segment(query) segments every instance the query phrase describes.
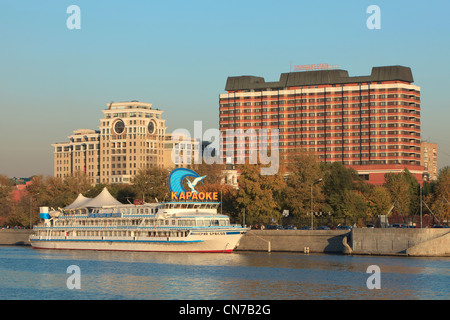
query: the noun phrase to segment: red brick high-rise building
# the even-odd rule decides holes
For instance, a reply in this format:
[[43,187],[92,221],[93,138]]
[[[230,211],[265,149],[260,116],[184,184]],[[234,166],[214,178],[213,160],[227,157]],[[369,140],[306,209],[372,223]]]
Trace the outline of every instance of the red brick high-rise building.
[[423,168],[420,164],[420,146],[421,140],[420,117],[420,87],[413,84],[411,68],[400,66],[373,67],[371,76],[362,76],[350,77],[346,70],[324,70],[282,73],[279,82],[265,82],[263,77],[249,76],[228,77],[225,89],[228,93],[220,94],[220,129],[222,134],[221,151],[223,159],[232,164],[247,159],[254,142],[239,143],[236,139],[226,141],[226,130],[271,129],[278,129],[280,160],[286,158],[288,153],[300,148],[315,152],[320,160],[326,162],[340,162],[357,170],[360,175],[373,184],[382,184],[386,172],[400,172],[407,168],[421,183]]

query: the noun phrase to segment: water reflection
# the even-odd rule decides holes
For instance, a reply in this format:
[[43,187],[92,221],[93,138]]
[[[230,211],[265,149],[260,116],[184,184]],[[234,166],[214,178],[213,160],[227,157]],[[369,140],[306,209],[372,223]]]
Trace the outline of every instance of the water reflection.
[[[309,299],[450,299],[450,283],[449,258],[432,259],[372,256],[354,256],[283,253],[269,253],[194,254],[68,251],[34,250],[30,248],[0,248],[0,298],[7,299],[254,299],[288,300]],[[81,290],[68,290],[66,286],[66,268],[73,263],[81,268]],[[366,272],[368,265],[378,265],[381,270],[381,290],[367,290],[366,281],[369,276]]]

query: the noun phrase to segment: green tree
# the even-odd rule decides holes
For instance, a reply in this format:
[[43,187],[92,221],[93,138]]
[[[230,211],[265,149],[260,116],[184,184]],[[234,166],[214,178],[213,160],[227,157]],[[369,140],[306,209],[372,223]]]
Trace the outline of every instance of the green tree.
[[359,217],[359,213],[357,213],[355,208],[361,208],[363,207],[360,200],[361,192],[357,190],[359,185],[359,178],[357,172],[351,168],[346,168],[341,162],[335,162],[330,164],[324,165],[325,174],[324,177],[324,191],[329,207],[331,207],[333,216],[338,219],[344,219],[344,224],[350,219],[351,223],[356,223],[356,218]]
[[406,181],[408,184],[409,188],[408,192],[410,197],[410,204],[408,210],[409,215],[413,215],[419,212],[420,200],[420,185],[417,180],[411,172],[406,168],[405,168],[403,172],[404,177]]
[[132,189],[136,195],[137,198],[144,199],[147,203],[156,202],[156,198],[159,202],[166,201],[170,199],[168,184],[169,173],[167,169],[155,167],[151,167],[149,168],[141,169],[135,176],[132,181],[133,186]]
[[56,177],[46,177],[44,181],[44,185],[42,189],[37,193],[32,193],[36,199],[40,206],[47,206],[56,208],[60,207],[62,208],[68,205],[74,201],[78,195],[74,192],[70,191],[68,186],[62,178]]
[[90,188],[93,184],[92,178],[86,174],[80,171],[78,171],[73,174],[64,178],[64,183],[67,187],[68,191],[73,195],[77,195],[80,193],[84,192]]
[[373,186],[369,192],[366,195],[368,210],[368,216],[372,221],[378,217],[376,216],[382,215],[386,215],[392,205],[392,201],[391,196],[387,189],[382,186]]
[[419,185],[417,181],[413,175],[406,169],[400,173],[385,173],[385,183],[384,185],[388,191],[391,197],[391,200],[397,204],[394,210],[398,212],[402,215],[410,215],[415,214],[418,208],[419,202]]
[[38,212],[37,208],[38,208],[37,204],[31,200],[31,196],[29,193],[25,193],[20,200],[13,205],[7,219],[7,224],[11,226],[19,226],[28,228],[30,225],[34,225],[38,220]]
[[345,221],[350,220],[354,224],[361,218],[367,218],[366,211],[367,213],[367,204],[363,195],[360,191],[354,190],[345,190],[343,197],[343,205],[342,210]]
[[27,186],[27,192],[30,193],[36,203],[40,206],[46,206],[56,208],[66,206],[75,200],[79,193],[84,193],[94,186],[90,177],[83,173],[78,172],[74,174],[63,178],[49,176],[45,177],[41,175],[35,176],[32,179],[32,183]]
[[30,213],[29,209],[22,205],[18,205],[14,207],[14,210],[12,210],[7,219],[7,224],[11,226],[15,226],[28,227],[30,223]]
[[13,187],[11,182],[9,178],[8,177],[4,175],[0,175],[0,225],[4,225],[11,210],[12,202],[11,197],[12,187]]
[[450,216],[450,166],[447,166],[440,169],[438,174],[438,178],[434,190],[434,196],[433,211],[441,217],[448,220]]
[[200,192],[217,192],[218,196],[218,200],[221,204],[218,209],[221,213],[228,215],[237,223],[241,223],[238,213],[239,213],[235,204],[237,194],[237,190],[235,190],[232,186],[219,183],[204,183],[206,184],[197,185],[196,190]]
[[246,224],[262,223],[267,224],[273,219],[278,221],[281,216],[280,196],[285,184],[283,171],[281,167],[276,175],[260,175],[260,165],[243,164],[245,165],[239,165],[238,169],[241,173],[239,180],[239,189],[236,198],[237,209],[241,219],[245,208]]
[[286,187],[284,191],[283,202],[283,209],[288,209],[294,221],[306,217],[307,213],[311,211],[311,186],[313,186],[313,200],[314,211],[320,210],[320,208],[325,204],[325,197],[323,193],[323,183],[313,183],[317,180],[323,178],[323,173],[321,169],[320,163],[315,155],[305,150],[299,150],[295,153],[290,155],[287,160],[286,169],[287,173],[286,180]]
[[201,181],[205,184],[207,183],[214,184],[220,184],[224,178],[223,173],[224,166],[219,164],[214,163],[212,164],[208,164],[203,162],[202,164],[195,164],[191,166],[194,171],[201,176],[207,176]]

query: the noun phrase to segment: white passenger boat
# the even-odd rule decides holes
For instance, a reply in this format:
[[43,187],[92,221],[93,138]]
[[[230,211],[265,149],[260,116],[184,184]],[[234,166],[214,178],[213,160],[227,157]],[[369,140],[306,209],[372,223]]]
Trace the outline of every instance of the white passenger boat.
[[34,227],[35,233],[30,238],[32,247],[38,249],[59,249],[124,251],[173,252],[232,252],[248,229],[238,225],[231,224],[229,217],[218,213],[219,202],[176,201],[150,204],[146,203],[138,205],[128,204],[122,204],[112,197],[106,188],[95,198],[85,198],[80,194],[74,203],[63,209],[50,211],[47,207],[41,207],[41,222]]

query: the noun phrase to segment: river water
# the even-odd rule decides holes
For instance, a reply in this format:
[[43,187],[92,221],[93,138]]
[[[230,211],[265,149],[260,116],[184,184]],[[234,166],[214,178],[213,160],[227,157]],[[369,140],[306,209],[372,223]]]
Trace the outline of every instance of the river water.
[[[358,300],[362,299],[417,300],[450,300],[450,258],[425,258],[370,256],[355,256],[295,253],[237,252],[230,254],[207,254],[106,252],[35,250],[30,247],[4,246],[0,248],[0,300],[18,299],[23,300],[108,300],[112,299],[179,300],[284,300],[335,299]],[[370,265],[378,265],[380,289],[368,289],[367,282],[372,273],[366,273]],[[77,266],[79,273],[68,272],[68,266]],[[68,284],[79,283],[80,289],[69,289]]]

